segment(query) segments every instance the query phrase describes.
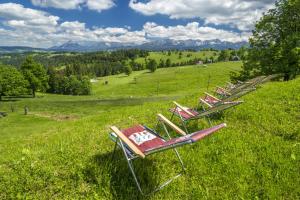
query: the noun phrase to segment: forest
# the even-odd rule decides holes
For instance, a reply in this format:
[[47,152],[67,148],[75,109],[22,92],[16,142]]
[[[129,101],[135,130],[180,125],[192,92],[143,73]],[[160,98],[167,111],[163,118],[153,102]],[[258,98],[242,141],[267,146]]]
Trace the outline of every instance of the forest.
[[[1,88],[0,97],[5,96],[32,95],[34,98],[36,91],[46,92],[55,94],[76,95],[88,95],[92,93],[90,79],[123,73],[129,75],[134,71],[138,71],[147,69],[151,72],[155,72],[157,68],[164,68],[182,66],[194,65],[198,63],[206,64],[224,61],[231,61],[243,59],[246,53],[246,48],[242,48],[238,50],[229,49],[220,51],[212,49],[205,50],[198,52],[173,50],[157,52],[153,52],[162,57],[158,60],[148,55],[152,52],[136,49],[120,50],[109,52],[71,53],[73,52],[55,53],[56,52],[48,53],[41,52],[18,54],[8,54],[0,55],[0,62],[1,77],[0,84]],[[138,62],[141,58],[144,62]],[[193,52],[196,56],[192,56]],[[166,57],[166,59],[161,58]]]

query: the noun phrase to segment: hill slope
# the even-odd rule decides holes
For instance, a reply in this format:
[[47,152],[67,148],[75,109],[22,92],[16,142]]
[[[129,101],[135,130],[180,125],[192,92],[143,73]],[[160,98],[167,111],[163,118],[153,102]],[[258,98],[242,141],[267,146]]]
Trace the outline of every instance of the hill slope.
[[[138,72],[129,77],[116,76],[108,77],[109,85],[105,86],[102,78],[95,86],[95,94],[89,97],[79,97],[51,95],[41,95],[36,99],[25,99],[15,102],[5,102],[0,109],[8,111],[12,103],[18,111],[0,120],[1,131],[0,148],[0,199],[13,198],[37,198],[41,199],[58,198],[133,199],[140,198],[125,162],[118,153],[119,160],[111,164],[110,159],[113,146],[107,135],[109,126],[114,124],[123,128],[138,123],[142,123],[155,127],[156,112],[170,116],[167,110],[173,105],[169,101],[176,98],[179,103],[192,106],[196,104],[197,98],[206,90],[209,73],[211,75],[210,90],[228,80],[228,72],[239,69],[240,63],[219,63],[206,68],[192,67],[161,69],[153,74]],[[299,124],[300,114],[300,78],[289,82],[272,82],[264,85],[256,91],[244,97],[245,103],[234,109],[226,111],[222,116],[213,120],[214,125],[225,121],[229,127],[194,145],[179,148],[187,169],[186,174],[148,199],[227,199],[241,198],[248,199],[295,199],[299,198],[300,180],[299,176],[300,166]],[[172,151],[168,151],[135,163],[143,186],[151,188],[175,173],[178,169],[175,164],[176,160]],[[26,103],[32,107],[31,114],[26,117],[22,115],[22,108]],[[207,127],[205,120],[200,120],[199,128]],[[192,124],[191,129],[196,130],[198,125]],[[161,80],[157,94],[157,80]],[[134,77],[137,77],[137,84],[133,84]],[[64,114],[70,118],[59,118]]]

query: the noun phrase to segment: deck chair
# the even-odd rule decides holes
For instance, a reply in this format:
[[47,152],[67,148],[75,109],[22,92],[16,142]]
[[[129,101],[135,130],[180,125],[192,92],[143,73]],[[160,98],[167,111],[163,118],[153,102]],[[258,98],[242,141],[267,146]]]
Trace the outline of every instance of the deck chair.
[[216,87],[215,94],[219,96],[223,100],[232,100],[237,99],[253,91],[255,91],[257,86],[261,84],[265,83],[271,80],[280,76],[282,75],[280,74],[272,74],[274,75],[263,76],[259,76],[249,80],[245,82],[237,81],[239,82],[235,85],[229,82],[226,82],[229,84],[224,88],[223,88],[219,86]]
[[[115,142],[115,146],[113,154],[113,157],[117,147],[121,148],[123,152],[138,189],[142,195],[149,195],[160,190],[174,180],[181,176],[185,169],[181,158],[176,148],[184,145],[194,143],[213,133],[226,126],[225,123],[203,130],[195,132],[191,134],[187,134],[161,114],[158,114],[158,123],[162,126],[167,138],[160,136],[158,133],[144,125],[139,125],[129,128],[122,130],[118,129],[115,125],[111,127],[112,133],[110,133],[110,138]],[[147,194],[144,193],[135,172],[132,162],[135,159],[141,158],[143,159],[152,154],[164,151],[170,149],[174,150],[182,169],[182,171],[175,176],[166,181],[156,188],[151,192]],[[171,128],[176,132],[183,136],[171,139],[168,131],[167,126]]]
[[[240,104],[244,102],[242,101],[219,101],[215,100],[212,98],[207,98],[203,99],[201,97],[197,108],[191,108],[183,106],[178,103],[174,101],[175,107],[168,110],[172,113],[171,120],[172,120],[174,116],[179,117],[179,118],[184,129],[187,133],[189,132],[187,127],[188,123],[194,120],[198,120],[202,118],[205,118],[211,126],[212,124],[210,118],[213,114],[219,113],[227,109],[231,108]],[[207,97],[211,97],[209,96],[207,95]],[[210,99],[209,101],[207,100]]]
[[235,100],[247,94],[256,90],[256,88],[254,87],[250,87],[239,90],[237,90],[230,92],[226,90],[226,89],[219,86],[217,86],[215,92],[215,93],[220,99],[221,100],[226,101],[230,101]]
[[229,92],[233,93],[241,90],[246,88],[253,87],[254,87],[263,81],[266,77],[267,76],[259,76],[254,78],[253,78],[246,81],[245,82],[241,81],[237,81],[237,82],[238,83],[234,84],[230,82],[227,82],[227,86],[225,86],[225,89]]

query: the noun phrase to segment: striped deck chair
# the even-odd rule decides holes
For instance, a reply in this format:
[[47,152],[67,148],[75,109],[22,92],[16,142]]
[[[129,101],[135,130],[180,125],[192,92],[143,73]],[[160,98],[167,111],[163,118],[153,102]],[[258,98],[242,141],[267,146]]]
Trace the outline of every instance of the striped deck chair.
[[[217,131],[227,125],[225,123],[203,130],[195,132],[191,134],[187,134],[182,130],[162,115],[158,113],[158,122],[163,128],[167,137],[163,137],[153,130],[143,125],[137,125],[133,127],[121,130],[120,130],[115,126],[111,126],[112,133],[110,133],[110,138],[115,142],[115,146],[113,154],[113,157],[117,147],[121,148],[126,159],[130,170],[132,174],[138,189],[142,195],[148,195],[152,193],[157,192],[177,178],[181,176],[185,169],[181,158],[176,148],[184,145],[194,143]],[[138,158],[145,158],[150,155],[156,153],[170,149],[174,150],[174,152],[177,157],[182,169],[177,175],[171,178],[153,190],[152,192],[145,194],[142,189],[138,179],[135,173],[132,161]],[[176,132],[183,136],[175,138],[172,139],[169,134],[167,126],[171,128]]]
[[251,92],[256,90],[256,87],[261,84],[265,83],[271,80],[280,76],[282,76],[279,74],[272,74],[274,75],[263,76],[259,76],[255,78],[249,80],[245,82],[237,81],[239,82],[235,85],[229,82],[228,81],[228,85],[224,88],[223,88],[219,86],[216,87],[215,94],[219,96],[223,100],[234,100],[239,98]]
[[191,108],[183,106],[178,103],[174,101],[175,107],[168,110],[172,113],[171,120],[172,120],[174,116],[180,117],[179,118],[183,127],[186,132],[189,132],[187,128],[188,123],[194,120],[198,120],[202,118],[205,118],[211,126],[212,124],[210,118],[213,114],[219,113],[227,109],[231,108],[240,104],[244,102],[242,101],[222,101],[218,99],[216,99],[211,95],[206,95],[206,96],[203,100],[201,97],[197,108]]
[[224,88],[217,86],[215,92],[215,94],[221,99],[219,100],[226,101],[230,101],[235,100],[247,94],[256,90],[256,88],[254,87],[249,87],[239,90],[237,90],[230,92]]

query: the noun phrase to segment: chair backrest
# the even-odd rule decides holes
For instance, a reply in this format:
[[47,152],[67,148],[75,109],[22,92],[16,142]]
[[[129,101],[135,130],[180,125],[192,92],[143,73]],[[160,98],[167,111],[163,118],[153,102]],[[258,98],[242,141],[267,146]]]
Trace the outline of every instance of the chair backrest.
[[116,126],[112,126],[110,127],[111,129],[118,137],[120,139],[136,154],[143,158],[145,158],[145,154],[137,147],[136,146],[129,138],[124,135],[124,133],[122,133]]
[[165,117],[161,114],[159,114],[157,115],[159,120],[160,120],[164,123],[166,124],[173,129],[173,130],[182,135],[186,135],[186,132],[181,129]]
[[236,106],[244,102],[242,101],[235,101],[231,102],[223,102],[207,109],[201,112],[197,115],[197,118],[202,117],[218,112],[223,111],[234,106]]

